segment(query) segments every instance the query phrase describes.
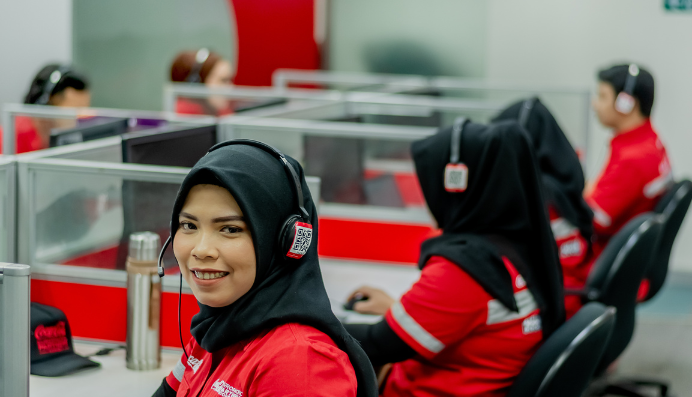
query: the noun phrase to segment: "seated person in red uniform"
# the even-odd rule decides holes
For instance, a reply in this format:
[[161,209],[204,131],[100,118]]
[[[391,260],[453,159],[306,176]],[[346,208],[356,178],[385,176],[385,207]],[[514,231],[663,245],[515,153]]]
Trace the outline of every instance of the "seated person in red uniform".
[[634,64],[618,65],[599,72],[599,81],[598,95],[593,104],[594,109],[601,123],[613,131],[609,158],[600,175],[585,193],[586,200],[594,212],[594,233],[593,244],[594,258],[598,256],[612,236],[631,219],[640,214],[652,210],[673,181],[671,166],[664,146],[652,126],[650,119],[654,98],[654,79],[648,71]]
[[171,224],[172,246],[181,271],[198,302],[201,311],[192,318],[191,338],[180,361],[156,392],[155,396],[329,396],[376,397],[377,393],[375,374],[367,357],[356,341],[347,333],[332,312],[320,273],[317,252],[317,214],[300,165],[293,159],[281,156],[270,147],[255,141],[251,144],[231,141],[217,145],[194,166],[183,182],[175,202]]
[[[178,54],[171,65],[170,78],[172,82],[201,83],[208,87],[223,87],[232,85],[233,69],[232,65],[229,61],[222,58],[218,53],[203,48],[196,51],[185,51]],[[179,98],[176,104],[176,113],[221,116],[233,113],[230,101],[222,97],[212,96],[208,98]]]
[[[25,104],[49,105],[63,107],[90,107],[90,100],[89,83],[85,76],[73,70],[69,65],[51,64],[42,68],[34,78],[24,101]],[[67,120],[40,118],[34,118],[23,116],[16,116],[14,122],[16,139],[15,144],[15,153],[23,153],[48,148],[50,139],[50,131],[55,128],[65,128],[73,126],[64,123],[73,123],[73,120]],[[0,138],[0,148],[2,148],[2,142]]]
[[[529,133],[539,165],[539,170],[550,218],[551,226],[557,245],[562,268],[565,288],[581,288],[585,283],[590,267],[586,258],[590,248],[590,243],[593,232],[593,213],[583,197],[585,180],[582,167],[576,152],[553,116],[544,104],[537,97],[514,103],[501,113],[495,120],[513,119],[518,120],[521,126]],[[566,296],[565,300],[568,313],[575,313],[581,305],[580,297],[576,296]]]
[[542,195],[536,162],[529,138],[516,122],[504,121],[487,126],[473,123],[464,124],[457,121],[454,126],[413,144],[412,152],[418,178],[429,208],[443,233],[422,243],[420,261],[421,277],[397,302],[376,288],[365,287],[353,292],[368,298],[355,304],[354,310],[363,313],[384,314],[384,320],[373,325],[352,324],[345,327],[360,342],[374,366],[395,362],[381,389],[384,396],[504,396],[515,378],[540,345],[565,319],[561,270]]

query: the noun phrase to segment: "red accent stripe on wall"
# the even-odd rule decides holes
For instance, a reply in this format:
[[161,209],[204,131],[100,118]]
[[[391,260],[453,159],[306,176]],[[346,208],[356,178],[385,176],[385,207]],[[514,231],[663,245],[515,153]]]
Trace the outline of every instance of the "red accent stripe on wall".
[[[73,336],[78,337],[125,343],[126,339],[127,307],[127,288],[31,279],[31,301],[57,307],[65,312],[70,325]],[[161,331],[161,346],[179,348],[180,344],[178,333],[177,313],[178,293],[164,292],[162,298]],[[190,324],[192,316],[199,311],[194,295],[182,294],[182,327],[183,339],[186,344],[190,337]]]

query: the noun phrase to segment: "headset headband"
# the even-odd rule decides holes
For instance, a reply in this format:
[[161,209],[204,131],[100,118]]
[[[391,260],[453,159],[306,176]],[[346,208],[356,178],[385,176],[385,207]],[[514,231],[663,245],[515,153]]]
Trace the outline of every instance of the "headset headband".
[[287,160],[283,154],[273,147],[265,143],[249,139],[235,139],[219,143],[210,148],[207,154],[222,147],[236,144],[240,144],[257,147],[274,156],[281,162],[292,181],[295,187],[296,197],[301,216],[306,222],[310,223],[310,218],[309,214],[303,205],[303,194],[300,180],[297,173],[291,164]]
[[522,128],[527,129],[528,120],[534,107],[538,99],[539,98],[533,97],[524,101],[519,115],[518,122]]
[[51,73],[49,77],[44,84],[43,87],[41,96],[34,102],[34,104],[43,105],[47,105],[53,92],[55,88],[62,80],[65,76],[71,72],[71,68],[69,66],[61,65]]
[[623,90],[623,92],[631,96],[633,96],[634,91],[639,73],[640,72],[639,67],[633,63],[628,66],[628,73]]
[[195,58],[195,63],[191,69],[186,81],[192,83],[202,83],[201,70],[204,64],[207,60],[211,52],[206,48],[202,48],[197,51]]
[[451,146],[450,155],[450,163],[455,164],[459,163],[461,138],[464,127],[468,121],[468,119],[464,117],[458,117],[455,121],[452,130]]

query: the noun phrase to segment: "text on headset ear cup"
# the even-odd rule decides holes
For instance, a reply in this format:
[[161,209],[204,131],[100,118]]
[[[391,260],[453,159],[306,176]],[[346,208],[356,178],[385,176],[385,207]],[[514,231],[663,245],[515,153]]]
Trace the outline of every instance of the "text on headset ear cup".
[[281,251],[286,257],[294,259],[300,259],[307,253],[312,241],[312,225],[302,221],[301,217],[297,215],[292,215],[287,219],[282,228],[279,238],[279,244]]

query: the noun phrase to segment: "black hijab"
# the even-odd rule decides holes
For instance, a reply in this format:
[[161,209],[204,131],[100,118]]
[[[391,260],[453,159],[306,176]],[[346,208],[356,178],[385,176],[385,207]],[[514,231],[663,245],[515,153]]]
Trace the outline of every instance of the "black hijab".
[[548,204],[553,205],[559,214],[580,230],[583,237],[589,242],[593,233],[593,212],[584,200],[583,195],[585,180],[582,167],[576,152],[553,116],[544,104],[537,98],[532,98],[512,104],[498,115],[494,121],[507,120],[518,120],[523,128],[528,132],[533,144],[538,162],[545,195]]
[[[499,122],[488,126],[469,122],[463,129],[459,154],[461,162],[468,166],[468,187],[463,193],[446,192],[444,185],[445,166],[450,162],[451,127],[441,129],[436,135],[413,143],[412,152],[418,178],[427,203],[443,234],[422,243],[419,265],[422,269],[431,256],[441,256],[455,263],[472,277],[492,296],[509,309],[517,311],[511,278],[502,260],[502,255],[508,256],[523,276],[541,310],[544,337],[548,336],[565,320],[561,269],[541,190],[535,158],[529,138],[516,122]],[[515,259],[506,252],[515,252]],[[503,251],[502,246],[511,248]]]
[[228,190],[238,202],[251,232],[255,250],[257,267],[255,281],[249,292],[228,307],[214,308],[198,303],[201,311],[192,318],[191,332],[197,343],[207,351],[214,352],[282,324],[295,322],[311,326],[328,335],[340,349],[347,353],[357,376],[359,396],[377,396],[376,378],[368,358],[359,345],[347,332],[332,312],[322,279],[317,254],[318,221],[315,207],[305,180],[302,167],[294,159],[286,157],[298,174],[304,196],[303,204],[309,215],[313,230],[312,242],[306,255],[300,260],[289,262],[277,248],[278,236],[285,220],[292,214],[298,214],[295,187],[278,159],[261,148],[236,144],[219,148],[205,155],[192,169],[183,182],[174,206],[170,233],[174,237],[179,225],[178,216],[191,188],[199,183],[209,183],[210,177],[215,177],[218,185]]

